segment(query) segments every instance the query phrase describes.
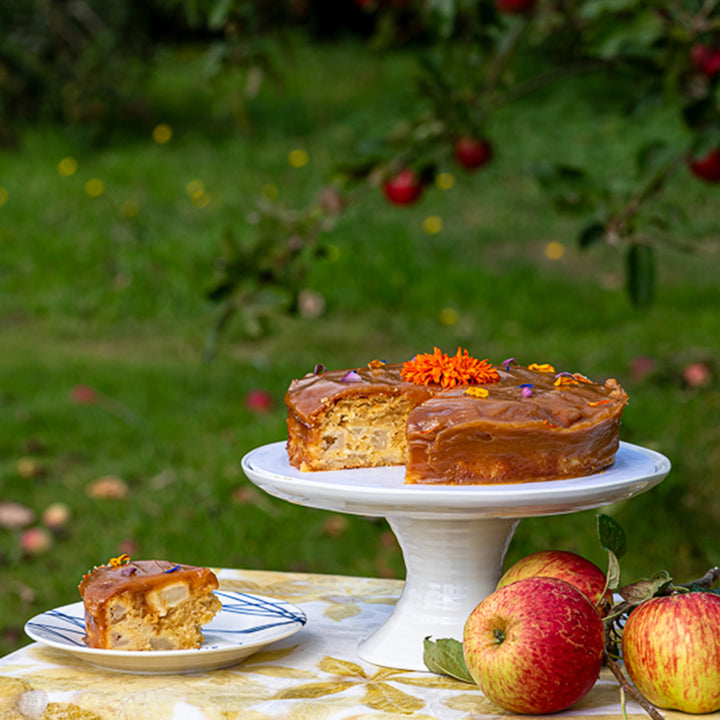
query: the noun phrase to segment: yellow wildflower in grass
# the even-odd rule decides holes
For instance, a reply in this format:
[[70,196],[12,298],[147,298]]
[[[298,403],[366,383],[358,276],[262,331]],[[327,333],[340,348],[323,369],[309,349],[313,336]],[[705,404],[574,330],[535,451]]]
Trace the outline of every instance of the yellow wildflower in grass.
[[103,181],[97,178],[90,178],[85,184],[84,188],[87,195],[91,197],[98,197],[103,194],[105,189]]
[[171,140],[173,133],[171,126],[165,123],[160,123],[153,129],[152,136],[154,141],[159,144],[166,144]]
[[458,323],[459,318],[459,314],[456,308],[448,307],[441,310],[439,314],[440,323],[446,326],[452,326]]
[[261,196],[268,201],[272,201],[278,198],[279,194],[279,190],[277,186],[271,183],[267,183],[261,187]]
[[8,191],[3,187],[0,186],[0,206],[2,206],[6,204],[8,200],[9,194],[8,196]]
[[132,199],[128,199],[122,203],[121,208],[121,213],[127,218],[133,218],[137,216],[140,211],[140,207],[137,201]]
[[422,225],[424,231],[429,234],[437,234],[442,230],[443,226],[443,221],[441,217],[433,215],[434,216],[429,216],[424,219]]
[[192,196],[192,202],[195,207],[200,208],[204,208],[208,206],[211,202],[211,197],[208,193],[203,191],[204,192],[197,193]]
[[303,149],[293,149],[288,155],[288,161],[291,166],[297,168],[303,167],[308,163],[309,159],[309,154]]
[[548,259],[553,260],[559,260],[564,255],[565,249],[564,244],[558,241],[550,241],[545,247],[545,254]]
[[191,197],[206,190],[202,181],[195,179],[187,183],[186,188],[186,193]]
[[57,170],[60,175],[64,177],[68,177],[74,175],[78,168],[78,161],[73,157],[68,156],[60,160],[57,166]]
[[456,181],[455,177],[452,173],[446,172],[441,172],[436,176],[435,180],[435,184],[439,189],[444,190],[449,190],[454,186]]
[[195,207],[202,208],[207,207],[211,201],[211,197],[207,191],[202,181],[196,179],[189,182],[186,186],[186,192]]

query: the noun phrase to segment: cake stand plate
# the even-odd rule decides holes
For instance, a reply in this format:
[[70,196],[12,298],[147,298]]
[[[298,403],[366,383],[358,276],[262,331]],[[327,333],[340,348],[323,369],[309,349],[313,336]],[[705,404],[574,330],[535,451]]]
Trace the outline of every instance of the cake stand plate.
[[258,447],[243,458],[242,468],[249,479],[268,494],[299,505],[345,513],[386,518],[401,547],[406,567],[406,579],[403,591],[390,617],[358,646],[360,658],[378,665],[409,670],[426,670],[423,660],[424,637],[461,639],[465,621],[476,605],[494,590],[500,576],[504,555],[521,518],[564,514],[608,505],[637,495],[660,483],[670,471],[670,460],[653,450],[622,442],[612,466],[604,472],[582,478],[517,484],[459,486],[437,485],[404,485],[404,466],[313,472],[302,472],[290,466],[284,441]]

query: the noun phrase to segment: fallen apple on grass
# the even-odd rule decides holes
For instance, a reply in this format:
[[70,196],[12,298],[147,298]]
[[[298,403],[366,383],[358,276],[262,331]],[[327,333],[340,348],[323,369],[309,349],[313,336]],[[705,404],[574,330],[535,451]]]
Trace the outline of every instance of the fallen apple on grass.
[[499,588],[521,579],[532,577],[554,577],[572,584],[586,595],[603,617],[607,614],[613,603],[612,591],[607,587],[607,577],[599,567],[585,558],[573,552],[561,550],[549,550],[535,552],[524,557],[511,566],[502,576],[497,586]]
[[473,610],[464,627],[463,652],[467,669],[486,697],[510,713],[545,714],[559,712],[571,706],[587,694],[597,680],[604,659],[605,637],[603,623],[594,606],[582,592],[562,579],[543,577],[530,577],[511,583],[490,594]]
[[622,634],[622,651],[627,672],[636,687],[645,698],[658,707],[692,713],[711,713],[720,709],[720,596],[709,592],[684,592],[653,598],[642,603],[630,612]]

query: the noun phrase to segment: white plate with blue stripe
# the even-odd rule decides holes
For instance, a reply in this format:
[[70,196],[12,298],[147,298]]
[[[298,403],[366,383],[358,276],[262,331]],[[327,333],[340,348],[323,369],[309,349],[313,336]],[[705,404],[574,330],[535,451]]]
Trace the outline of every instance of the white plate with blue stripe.
[[259,595],[218,590],[216,594],[222,602],[222,610],[203,629],[204,641],[200,648],[185,650],[144,651],[110,650],[87,647],[84,642],[85,627],[83,602],[79,602],[63,606],[37,615],[26,623],[25,632],[32,639],[47,646],[67,652],[99,668],[122,672],[145,674],[166,674],[202,672],[231,666],[240,662],[267,645],[288,637],[299,631],[307,623],[307,617],[301,609],[284,601]]

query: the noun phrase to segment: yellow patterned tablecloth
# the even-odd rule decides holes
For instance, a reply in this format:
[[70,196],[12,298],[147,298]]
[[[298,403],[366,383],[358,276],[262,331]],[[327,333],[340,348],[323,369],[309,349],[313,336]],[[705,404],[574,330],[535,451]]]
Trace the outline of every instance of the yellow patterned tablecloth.
[[[356,645],[387,617],[402,589],[402,581],[263,571],[220,570],[221,589],[259,594],[287,600],[307,613],[308,624],[294,635],[260,650],[239,665],[211,672],[186,675],[131,675],[98,669],[62,651],[34,643],[0,659],[0,719],[5,720],[342,720],[415,718],[421,719],[462,720],[508,716],[484,698],[477,687],[428,673],[387,669],[363,662],[357,657]],[[597,684],[585,699],[558,717],[621,720],[620,689],[611,674],[604,670]],[[627,714],[646,717],[640,707],[628,702]],[[668,718],[680,713],[664,713]]]

